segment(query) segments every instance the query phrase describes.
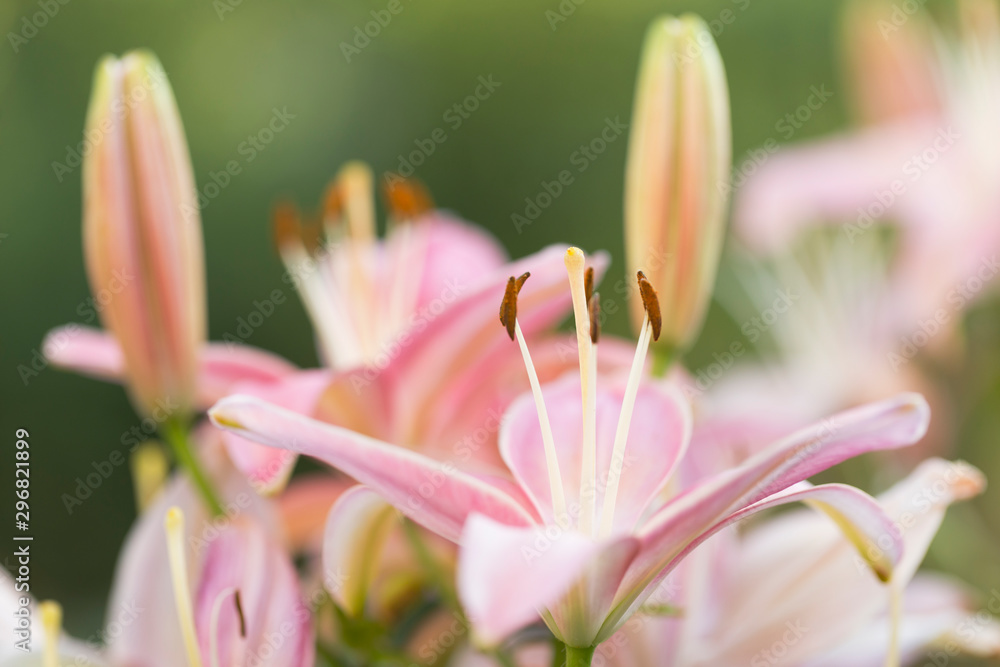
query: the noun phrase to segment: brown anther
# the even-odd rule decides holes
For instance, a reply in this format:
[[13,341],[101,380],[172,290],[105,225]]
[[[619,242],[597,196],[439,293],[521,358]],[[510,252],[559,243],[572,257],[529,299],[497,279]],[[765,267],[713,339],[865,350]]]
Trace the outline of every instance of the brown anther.
[[272,218],[274,241],[279,250],[289,243],[294,242],[302,242],[301,225],[299,211],[293,203],[286,201],[281,201],[274,207]]
[[303,225],[301,229],[301,237],[307,251],[311,253],[317,252],[322,246],[323,227],[321,222],[316,222]]
[[588,307],[590,322],[590,334],[592,343],[596,345],[599,341],[600,333],[600,297],[599,293],[593,293],[588,300]]
[[434,209],[434,203],[427,189],[418,181],[414,179],[406,179],[394,173],[386,173],[383,180],[383,191],[392,219],[398,222],[416,219]]
[[637,271],[637,277],[641,300],[650,323],[652,326],[653,340],[657,341],[660,335],[662,326],[662,318],[660,308],[656,291],[644,275],[642,271]]
[[235,592],[234,597],[236,612],[239,619],[239,630],[241,639],[246,637],[246,623],[241,600],[240,592],[237,588]]
[[594,293],[594,271],[593,267],[587,267],[585,274],[585,294],[588,305]]
[[340,186],[338,181],[334,179],[328,185],[325,191],[323,199],[322,212],[324,222],[328,224],[333,224],[342,217],[344,205]]
[[515,340],[515,328],[517,313],[517,297],[523,285],[531,274],[527,272],[517,278],[511,276],[508,281],[504,296],[501,304],[499,316],[501,324],[505,327],[512,341]]

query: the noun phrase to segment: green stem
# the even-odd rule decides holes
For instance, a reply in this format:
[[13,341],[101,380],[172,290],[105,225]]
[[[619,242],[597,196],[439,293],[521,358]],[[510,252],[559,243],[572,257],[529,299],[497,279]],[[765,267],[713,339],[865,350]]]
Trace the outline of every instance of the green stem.
[[403,530],[407,540],[420,564],[428,574],[431,580],[437,587],[447,603],[455,610],[461,613],[462,608],[451,585],[451,579],[441,567],[435,557],[427,546],[416,525],[410,519],[403,519]]
[[590,667],[596,646],[584,647],[575,647],[566,645],[566,667]]
[[188,473],[214,516],[220,516],[224,513],[222,505],[207,476],[202,469],[191,448],[187,428],[181,423],[173,420],[167,422],[162,429],[164,437],[170,445],[177,461]]
[[665,376],[672,363],[677,357],[677,349],[672,345],[665,343],[655,344],[650,348],[653,354],[653,360],[651,372],[652,376],[656,378],[661,378]]

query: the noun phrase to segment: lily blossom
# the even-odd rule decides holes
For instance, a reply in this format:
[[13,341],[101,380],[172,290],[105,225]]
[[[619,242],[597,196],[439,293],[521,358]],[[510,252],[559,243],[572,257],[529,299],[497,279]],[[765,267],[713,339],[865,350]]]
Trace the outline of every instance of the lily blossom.
[[[754,250],[771,253],[788,247],[804,227],[833,223],[850,243],[874,233],[871,226],[889,222],[899,229],[899,248],[889,279],[897,327],[911,335],[927,317],[933,318],[942,310],[950,316],[945,331],[952,332],[959,318],[953,316],[989,292],[999,268],[994,254],[1000,246],[1000,200],[994,185],[1000,177],[1000,138],[994,120],[1000,112],[1000,17],[994,2],[971,0],[959,3],[958,35],[942,35],[921,12],[896,27],[889,19],[896,7],[890,2],[858,2],[848,17],[848,54],[854,63],[859,95],[870,123],[860,130],[783,149],[767,161],[738,193],[733,228]],[[935,347],[942,347],[948,336],[938,335]],[[868,57],[874,43],[882,45]]]
[[312,665],[314,646],[311,612],[305,607],[293,563],[285,552],[273,510],[225,460],[220,449],[212,445],[206,455],[214,479],[218,480],[225,516],[212,518],[185,477],[175,477],[130,532],[119,560],[109,606],[109,621],[114,619],[116,610],[135,609],[123,632],[109,633],[108,660],[110,664],[148,667],[266,665]]
[[[740,535],[733,528],[717,536],[686,560],[655,597],[678,611],[677,617],[638,616],[621,629],[602,656],[607,664],[625,667],[696,667],[725,664],[769,664],[779,657],[782,664],[806,667],[838,667],[845,664],[878,667],[885,665],[893,602],[885,588],[858,559],[834,525],[815,514],[799,510],[766,520]],[[930,459],[878,499],[904,541],[903,557],[894,573],[892,595],[900,594],[896,660],[905,665],[934,660],[940,648],[988,658],[1000,654],[1000,622],[977,615],[975,600],[958,581],[930,573],[915,573],[950,504],[980,493],[985,486],[982,474],[967,463]]]
[[[647,348],[660,329],[654,289],[640,277],[640,289],[648,302],[647,313],[630,375],[597,387],[598,307],[582,251],[572,247],[564,254],[577,328],[580,380],[570,378],[542,388],[535,377],[518,318],[517,295],[525,280],[509,279],[500,318],[523,352],[532,388],[531,394],[519,400],[507,411],[500,437],[501,453],[513,478],[470,474],[454,465],[340,428],[312,420],[252,397],[234,396],[224,399],[208,412],[216,425],[267,445],[314,456],[353,476],[418,523],[463,547],[458,571],[460,594],[481,641],[492,644],[541,615],[579,664],[586,664],[596,645],[613,635],[678,563],[700,543],[724,527],[769,507],[805,500],[833,515],[881,578],[889,581],[901,555],[901,541],[891,532],[891,522],[873,499],[853,487],[835,484],[809,487],[801,481],[858,453],[907,446],[923,436],[930,414],[921,396],[909,394],[851,410],[788,436],[739,465],[707,478],[684,493],[659,501],[686,449],[691,429],[688,405],[670,385],[640,383]],[[865,548],[888,534],[888,548],[877,553]],[[540,541],[550,543],[528,558],[523,550]]]

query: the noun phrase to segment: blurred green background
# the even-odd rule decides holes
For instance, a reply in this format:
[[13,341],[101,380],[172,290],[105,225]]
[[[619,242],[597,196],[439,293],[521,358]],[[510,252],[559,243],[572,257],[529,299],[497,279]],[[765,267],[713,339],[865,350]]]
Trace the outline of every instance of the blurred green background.
[[[398,168],[400,157],[440,126],[448,136],[416,171],[440,204],[494,231],[516,257],[554,241],[570,241],[587,249],[608,248],[618,261],[610,274],[616,281],[622,269],[621,208],[626,139],[611,144],[535,222],[518,233],[510,219],[569,163],[572,152],[598,135],[607,118],[629,121],[640,43],[649,20],[663,12],[696,11],[712,22],[729,73],[736,158],[778,133],[776,123],[806,100],[812,86],[826,85],[835,96],[795,133],[794,141],[846,126],[850,102],[839,78],[836,0],[705,0],[701,2],[562,0],[575,11],[552,24],[560,0],[473,3],[454,0],[401,0],[403,10],[348,62],[341,45],[388,3],[321,0],[70,0],[16,51],[8,35],[0,49],[0,198],[4,213],[0,241],[0,354],[4,489],[11,478],[15,427],[30,430],[33,456],[33,592],[40,597],[58,597],[66,607],[68,630],[84,636],[97,629],[116,554],[134,516],[130,475],[118,469],[70,516],[59,498],[120,446],[121,434],[138,422],[121,389],[46,368],[24,383],[17,366],[30,365],[47,329],[81,319],[76,308],[89,297],[81,261],[79,168],[59,179],[53,167],[80,143],[93,66],[102,54],[148,46],[162,59],[179,102],[200,191],[232,159],[244,167],[203,209],[208,271],[211,336],[219,339],[281,282],[282,269],[271,245],[269,210],[276,198],[288,195],[311,207],[338,166],[348,159],[365,159],[379,172]],[[979,512],[957,507],[930,559],[988,591],[1000,583],[995,546]],[[962,453],[988,471],[1000,469],[990,433],[997,434],[996,355],[991,350],[996,318],[984,318],[980,366],[983,403],[971,411],[975,425]],[[316,362],[309,326],[299,303],[290,300],[247,341],[307,366]],[[444,112],[474,92],[479,76],[491,77],[501,85],[456,128]],[[295,116],[250,163],[239,146],[269,122],[276,108]],[[24,18],[41,11],[37,1],[5,0],[0,4],[0,28],[21,34]],[[725,342],[728,321],[715,309],[712,329]],[[712,351],[712,336],[700,343],[705,359]],[[978,500],[982,507],[998,505],[994,494]],[[625,320],[617,319],[610,329],[625,333]]]

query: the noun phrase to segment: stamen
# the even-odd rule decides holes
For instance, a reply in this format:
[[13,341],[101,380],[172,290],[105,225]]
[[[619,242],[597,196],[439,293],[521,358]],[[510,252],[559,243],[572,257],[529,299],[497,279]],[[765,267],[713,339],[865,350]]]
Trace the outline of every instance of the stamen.
[[419,181],[406,179],[396,174],[387,173],[383,182],[383,189],[390,213],[390,218],[393,222],[398,223],[416,219],[433,210],[434,204],[429,192]]
[[656,292],[645,276],[642,271],[637,271],[637,278],[641,299],[649,321],[652,326],[652,340],[657,341],[660,335],[662,326],[662,320],[660,308]]
[[377,305],[378,297],[375,277],[369,273],[371,266],[370,248],[376,241],[373,176],[370,168],[362,162],[349,162],[342,167],[336,178],[347,221],[347,225],[351,241],[348,245],[350,258],[350,290],[343,293],[353,314],[352,320],[356,323],[357,339],[361,347],[363,362],[368,363],[373,361],[384,341],[379,337],[377,316],[378,310]]
[[239,621],[239,631],[241,638],[246,638],[246,621],[242,606],[240,590],[236,589],[234,596],[234,602],[236,611]]
[[141,514],[150,506],[162,489],[168,473],[168,461],[160,444],[155,442],[143,443],[130,457],[130,464],[133,480],[137,511]]
[[585,290],[586,300],[589,306],[592,297],[594,294],[594,271],[593,267],[587,267],[585,274]]
[[604,538],[610,535],[612,530],[617,497],[624,461],[626,445],[637,393],[652,333],[648,313],[644,318],[635,354],[628,378],[616,431],[601,517],[600,537]]
[[59,659],[58,645],[61,632],[62,618],[62,609],[58,602],[52,601],[44,601],[39,604],[39,612],[44,632],[44,641],[42,661],[43,667],[58,667]]
[[580,530],[586,534],[593,532],[596,503],[596,398],[595,377],[596,359],[591,359],[594,355],[593,343],[590,331],[590,317],[587,302],[585,255],[579,248],[572,247],[567,250],[564,261],[567,269],[573,302],[581,377],[581,387],[583,406],[583,448],[581,466],[580,501],[581,508],[580,519]]
[[184,548],[184,515],[180,508],[174,506],[167,511],[164,523],[165,527],[172,582],[179,623],[188,659],[189,667],[201,667],[201,659],[195,626]]
[[511,276],[509,279],[501,305],[499,315],[501,324],[505,326],[512,341],[515,340],[515,327],[517,312],[517,297],[524,283],[531,274],[527,272],[518,278]]
[[600,297],[599,293],[593,293],[588,300],[588,305],[590,325],[591,342],[596,346],[599,341],[600,333]]
[[349,232],[354,241],[369,242],[375,240],[375,217],[373,195],[374,188],[372,172],[368,166],[361,162],[349,162],[343,166],[337,176],[337,181],[341,200],[344,206]]
[[211,667],[220,667],[218,644],[219,631],[218,626],[221,613],[222,605],[228,597],[233,596],[239,623],[240,638],[245,638],[246,634],[245,627],[245,621],[241,605],[239,590],[233,587],[229,587],[222,590],[213,601],[209,624],[209,650],[211,661]]
[[339,185],[338,179],[335,178],[328,184],[323,197],[323,222],[330,234],[338,227],[343,215],[344,207]]
[[568,527],[569,518],[563,485],[550,422],[541,390],[540,383],[519,323],[516,319],[516,302],[518,293],[530,274],[526,273],[519,278],[510,277],[501,307],[500,316],[501,322],[511,334],[512,340],[516,340],[520,348],[529,379],[539,421],[543,443],[544,452],[549,479],[551,499],[555,521],[561,526]]
[[290,244],[301,244],[302,240],[301,232],[300,215],[296,206],[290,202],[280,202],[275,206],[272,216],[272,225],[275,245],[282,254]]

